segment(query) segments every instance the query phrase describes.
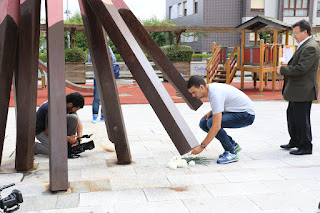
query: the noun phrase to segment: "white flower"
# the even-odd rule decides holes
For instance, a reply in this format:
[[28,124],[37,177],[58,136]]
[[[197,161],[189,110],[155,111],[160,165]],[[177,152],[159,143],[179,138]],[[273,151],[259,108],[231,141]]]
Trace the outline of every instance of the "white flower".
[[175,170],[177,168],[187,168],[188,166],[188,165],[187,161],[180,156],[175,156],[171,158],[167,165],[167,167],[169,167],[171,169]]
[[279,62],[284,63],[285,62],[285,58],[283,57],[282,56],[279,60]]
[[183,159],[179,161],[178,166],[180,168],[187,168],[188,166],[187,161],[184,159]]
[[171,161],[179,161],[183,158],[180,156],[175,156],[171,158]]
[[195,166],[195,162],[192,160],[187,164],[191,167],[194,167]]
[[169,168],[173,170],[177,169],[177,164],[174,162],[170,162],[169,164]]

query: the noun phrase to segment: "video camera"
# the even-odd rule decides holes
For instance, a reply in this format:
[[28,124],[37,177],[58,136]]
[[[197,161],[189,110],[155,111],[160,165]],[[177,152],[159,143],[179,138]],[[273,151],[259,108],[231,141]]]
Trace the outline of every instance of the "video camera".
[[15,185],[14,183],[1,187],[0,188],[0,208],[3,209],[3,212],[8,213],[13,212],[19,209],[20,207],[19,203],[22,203],[23,201],[22,193],[18,190],[14,189],[8,196],[2,199],[1,198],[1,191],[7,188],[14,186]]
[[68,157],[71,158],[77,158],[81,156],[79,154],[87,150],[91,150],[95,148],[95,146],[93,140],[90,141],[85,143],[80,143],[81,140],[83,138],[89,138],[93,135],[91,134],[89,135],[84,135],[80,137],[77,138],[77,139],[79,142],[79,144],[76,146],[70,147],[68,154]]

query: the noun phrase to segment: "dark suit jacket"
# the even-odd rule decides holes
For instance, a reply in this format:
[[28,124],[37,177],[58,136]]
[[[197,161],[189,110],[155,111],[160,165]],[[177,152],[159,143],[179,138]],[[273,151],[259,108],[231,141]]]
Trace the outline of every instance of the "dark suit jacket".
[[320,49],[318,44],[313,37],[311,37],[299,47],[290,60],[287,66],[282,66],[280,70],[281,75],[284,75],[284,84],[282,92],[284,99],[288,101],[301,102],[317,100],[318,94],[318,71],[320,55]]

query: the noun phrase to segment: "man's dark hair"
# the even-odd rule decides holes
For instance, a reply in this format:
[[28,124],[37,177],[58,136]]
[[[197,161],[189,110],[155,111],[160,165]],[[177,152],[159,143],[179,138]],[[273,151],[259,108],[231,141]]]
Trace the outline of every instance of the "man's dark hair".
[[304,32],[302,31],[307,30],[308,35],[310,36],[311,34],[311,24],[307,21],[303,19],[304,20],[302,20],[298,22],[293,25],[292,24],[292,28],[299,26],[300,28],[300,32]]
[[187,84],[187,88],[189,89],[194,86],[195,88],[199,88],[201,84],[202,85],[206,87],[206,83],[203,78],[204,77],[202,77],[198,75],[193,75],[195,76],[191,76]]
[[78,107],[83,108],[84,104],[84,99],[83,95],[79,94],[81,93],[75,92],[73,93],[71,93],[66,96],[66,103],[72,103],[73,105],[73,107]]

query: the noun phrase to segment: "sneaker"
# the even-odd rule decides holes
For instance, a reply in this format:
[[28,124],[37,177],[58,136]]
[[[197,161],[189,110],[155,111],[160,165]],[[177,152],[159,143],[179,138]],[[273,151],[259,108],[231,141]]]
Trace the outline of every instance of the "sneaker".
[[240,144],[235,143],[234,150],[236,154],[242,150],[242,148],[238,145]]
[[[234,150],[235,154],[236,154],[242,150],[243,149],[239,146],[240,145],[236,143],[234,146]],[[226,153],[224,151],[224,153],[219,155],[219,159],[220,158]]]
[[96,116],[93,116],[92,123],[94,123],[94,124],[98,122],[96,121],[98,121]]
[[101,116],[100,119],[100,121],[104,121],[104,116]]
[[217,163],[221,164],[225,164],[233,162],[238,161],[239,158],[238,158],[237,154],[233,154],[229,152],[227,152],[223,153],[223,156],[218,159]]

